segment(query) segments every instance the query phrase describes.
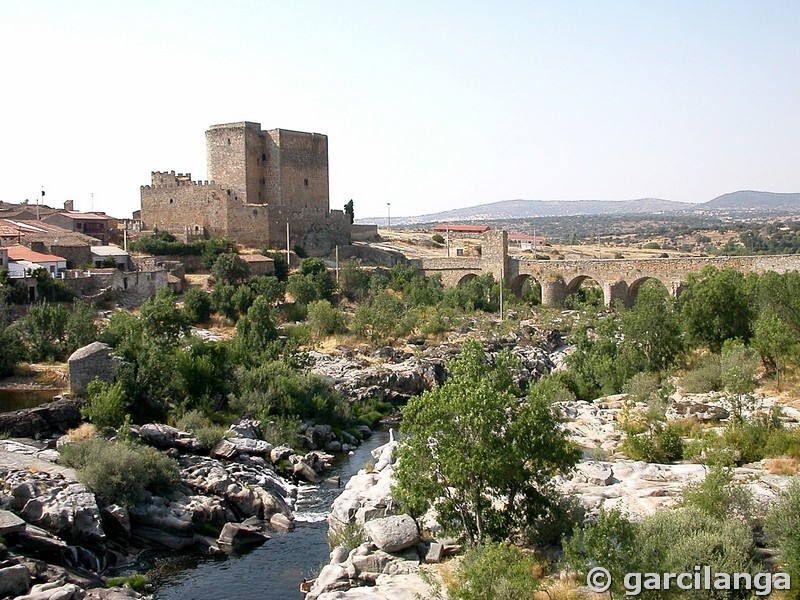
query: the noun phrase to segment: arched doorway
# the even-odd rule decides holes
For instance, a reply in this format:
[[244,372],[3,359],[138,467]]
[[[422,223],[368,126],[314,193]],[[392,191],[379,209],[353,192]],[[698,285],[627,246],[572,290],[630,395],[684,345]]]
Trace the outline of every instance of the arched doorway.
[[604,298],[603,289],[599,282],[592,278],[586,275],[581,275],[572,279],[567,285],[565,291],[565,299],[564,304],[567,309],[574,309],[589,305],[599,307],[604,306]]

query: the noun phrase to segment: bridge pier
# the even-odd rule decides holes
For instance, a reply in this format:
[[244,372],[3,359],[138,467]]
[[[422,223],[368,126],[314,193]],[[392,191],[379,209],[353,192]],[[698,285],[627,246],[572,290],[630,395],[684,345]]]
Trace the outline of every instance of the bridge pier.
[[611,307],[615,301],[621,301],[623,305],[628,306],[628,284],[624,281],[621,280],[613,282],[605,282],[603,286],[604,302],[606,307]]
[[566,296],[566,285],[563,279],[557,278],[546,280],[541,281],[541,302],[542,306],[551,307],[555,307],[562,306]]

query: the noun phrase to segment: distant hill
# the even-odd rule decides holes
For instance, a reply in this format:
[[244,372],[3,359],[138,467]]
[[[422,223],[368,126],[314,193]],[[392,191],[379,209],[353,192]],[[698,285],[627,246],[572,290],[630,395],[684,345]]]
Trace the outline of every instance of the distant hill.
[[795,210],[800,209],[800,193],[777,193],[746,190],[748,191],[739,191],[723,195],[699,206],[698,208],[717,210]]
[[[422,223],[456,221],[515,219],[521,218],[605,214],[649,214],[693,209],[696,205],[652,198],[621,201],[607,201],[589,200],[567,201],[509,200],[411,217],[392,217],[392,225],[410,225]],[[387,224],[385,218],[357,219],[357,222]]]
[[[491,221],[496,220],[584,215],[641,215],[685,211],[800,211],[800,193],[780,193],[749,191],[738,191],[720,196],[708,202],[697,204],[678,202],[654,198],[619,201],[582,200],[574,201],[508,200],[410,217],[391,217],[392,225],[410,225],[437,222]],[[383,226],[387,224],[387,217],[356,219],[356,223],[371,223]]]

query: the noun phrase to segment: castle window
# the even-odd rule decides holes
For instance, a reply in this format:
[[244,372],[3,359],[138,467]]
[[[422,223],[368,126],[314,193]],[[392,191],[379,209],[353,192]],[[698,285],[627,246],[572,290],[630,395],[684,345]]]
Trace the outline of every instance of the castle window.
[[169,200],[169,204],[173,204],[174,201],[171,197]]
[[257,209],[253,209],[253,215],[256,216],[258,215],[258,211]]
[[265,153],[262,153],[262,161],[266,161],[267,160],[266,155]]
[[306,177],[304,180],[304,185],[307,187],[309,185],[309,181]]
[[231,145],[231,140],[229,137],[227,140],[227,144],[230,145]]

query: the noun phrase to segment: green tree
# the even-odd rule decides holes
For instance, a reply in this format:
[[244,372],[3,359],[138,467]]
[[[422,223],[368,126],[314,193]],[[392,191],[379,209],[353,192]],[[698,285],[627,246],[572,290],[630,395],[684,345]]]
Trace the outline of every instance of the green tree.
[[212,301],[210,295],[198,287],[192,287],[184,294],[184,310],[189,320],[193,324],[204,323],[208,322],[211,316],[212,308]]
[[211,295],[212,305],[214,311],[224,316],[228,319],[235,322],[239,315],[234,297],[238,287],[229,284],[221,283],[217,283]]
[[250,275],[250,267],[248,263],[237,254],[231,252],[219,255],[213,264],[211,272],[216,281],[225,283],[236,284],[244,282]]
[[237,337],[241,336],[242,341],[249,350],[253,353],[260,353],[269,343],[277,338],[277,333],[272,318],[271,309],[267,300],[262,297],[258,297],[249,309],[246,315],[239,320],[237,324]]
[[379,293],[366,304],[362,304],[356,309],[352,326],[353,331],[358,335],[369,339],[376,343],[383,344],[392,342],[395,338],[408,334],[414,327],[414,316],[407,312],[406,307],[401,299],[387,291]]
[[143,304],[140,310],[140,316],[143,333],[151,338],[164,341],[172,344],[189,332],[189,320],[185,313],[176,306],[174,294],[167,288],[161,288],[156,295]]
[[326,299],[331,300],[336,287],[336,283],[329,273],[327,268],[322,260],[317,258],[304,258],[300,264],[300,273],[305,276],[310,277],[316,286],[319,299]]
[[340,310],[334,307],[326,300],[320,300],[311,303],[308,307],[308,322],[318,336],[335,335],[333,334],[342,333],[346,330],[345,317],[344,313]]
[[750,339],[752,323],[755,316],[752,286],[742,273],[729,268],[717,269],[708,265],[699,273],[689,273],[687,280],[687,288],[681,295],[680,300],[682,317],[691,338],[699,343],[706,344],[713,351],[719,353],[725,340],[738,338],[746,342]]
[[355,223],[354,222],[354,204],[351,198],[344,206],[344,212],[349,218],[351,224]]
[[69,318],[68,310],[64,306],[51,304],[43,301],[33,305],[24,316],[15,324],[15,328],[24,347],[28,359],[32,361],[55,361],[64,360],[67,340],[67,322]]
[[210,270],[213,266],[220,255],[231,253],[235,252],[236,246],[232,240],[223,238],[211,238],[203,242],[201,254],[201,264],[204,269]]
[[545,400],[538,398],[520,400],[521,391],[514,383],[513,373],[519,362],[507,351],[501,352],[491,364],[477,342],[467,342],[460,356],[447,363],[450,376],[444,384],[411,399],[403,410],[403,427],[408,436],[401,442],[394,493],[404,506],[415,515],[420,515],[433,505],[443,525],[466,534],[471,541],[483,541],[488,535],[500,540],[533,523],[536,518],[545,512],[551,501],[549,486],[554,475],[571,467],[578,460],[579,452],[567,439],[554,408]]
[[254,291],[256,295],[264,297],[270,305],[274,305],[283,301],[286,289],[286,284],[275,276],[253,276],[248,282],[248,286]]
[[96,425],[103,427],[112,427],[117,428],[121,426],[129,410],[129,405],[125,390],[121,383],[110,383],[96,379],[88,385],[87,392],[88,402],[81,410],[82,415]]
[[759,352],[762,360],[768,371],[774,373],[779,386],[788,359],[796,353],[798,342],[796,332],[786,325],[777,315],[771,306],[762,307],[754,326],[754,334],[751,343],[752,347]]
[[364,300],[368,295],[370,291],[370,283],[371,277],[369,273],[353,262],[348,262],[340,272],[339,289],[344,296],[351,300]]
[[286,292],[299,304],[306,305],[314,301],[322,298],[319,289],[311,276],[296,273],[289,276],[288,282],[286,288]]
[[639,290],[635,305],[629,310],[621,312],[623,342],[642,355],[644,368],[649,371],[658,372],[673,364],[682,349],[680,320],[663,288],[655,284],[651,285],[647,282]]
[[274,276],[283,282],[287,281],[289,273],[289,265],[285,253],[270,250],[266,245],[261,248],[261,253],[265,256],[272,258],[274,262]]

